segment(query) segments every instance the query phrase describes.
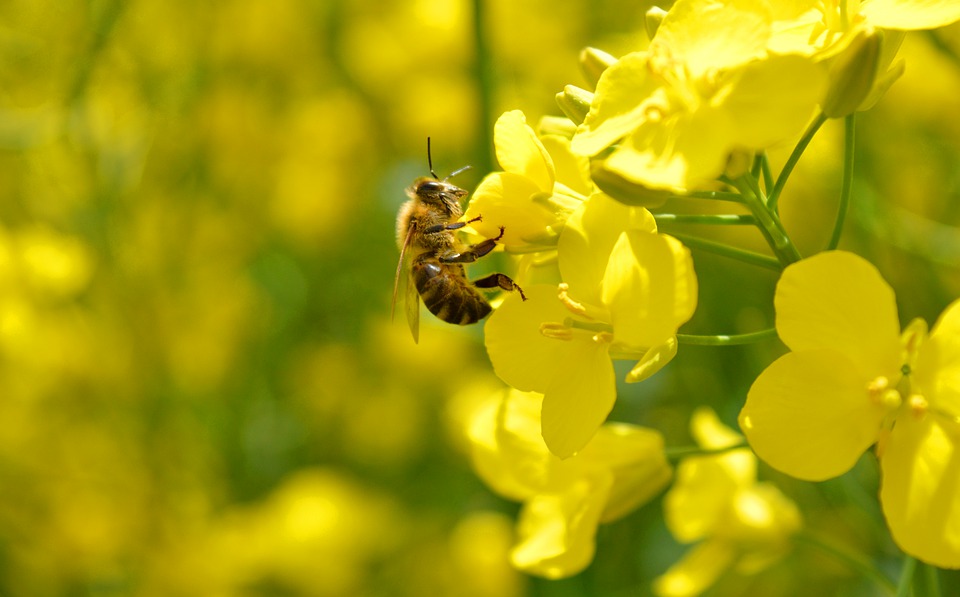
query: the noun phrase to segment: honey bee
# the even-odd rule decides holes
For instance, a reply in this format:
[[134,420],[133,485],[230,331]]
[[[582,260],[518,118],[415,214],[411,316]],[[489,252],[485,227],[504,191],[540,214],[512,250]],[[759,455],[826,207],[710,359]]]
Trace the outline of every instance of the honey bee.
[[516,290],[526,300],[522,290],[506,274],[494,273],[472,282],[467,279],[463,263],[473,262],[491,252],[504,234],[504,227],[500,226],[500,235],[472,245],[465,245],[458,240],[454,232],[470,223],[481,220],[480,216],[468,221],[459,221],[463,214],[460,202],[469,192],[446,181],[469,167],[460,168],[442,180],[433,171],[429,137],[427,141],[428,164],[431,177],[418,177],[406,191],[409,199],[399,210],[397,222],[397,241],[401,253],[396,272],[391,310],[393,314],[403,269],[407,268],[409,272],[405,295],[405,306],[408,323],[416,343],[419,336],[419,303],[421,297],[429,310],[438,318],[449,323],[464,325],[477,323],[492,311],[491,306],[476,288],[498,288],[510,291]]

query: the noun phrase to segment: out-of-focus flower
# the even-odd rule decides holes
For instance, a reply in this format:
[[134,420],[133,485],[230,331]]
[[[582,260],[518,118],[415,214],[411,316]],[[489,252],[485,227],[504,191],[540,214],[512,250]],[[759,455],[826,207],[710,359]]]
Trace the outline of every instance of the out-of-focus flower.
[[656,431],[622,423],[605,424],[576,456],[562,461],[548,449],[540,433],[540,417],[543,401],[542,395],[511,390],[504,396],[502,392],[493,395],[484,408],[478,409],[469,424],[473,463],[478,474],[498,495],[524,503],[519,519],[517,542],[511,553],[511,562],[520,570],[549,578],[568,577],[584,569],[593,560],[597,524],[615,521],[651,499],[669,482],[671,470],[664,456],[662,436]]
[[[784,555],[789,548],[789,537],[800,527],[801,521],[796,505],[770,483],[758,483],[756,477],[756,458],[746,447],[715,455],[690,457],[683,460],[677,470],[676,481],[663,500],[667,526],[675,537],[684,544],[701,541],[654,583],[654,591],[662,597],[690,597],[698,595],[710,587],[725,570],[733,568],[744,574],[755,573],[768,566]],[[698,444],[705,449],[721,449],[741,444],[742,438],[720,422],[713,410],[703,407],[695,411],[691,423],[692,432]]]
[[594,195],[570,217],[557,246],[562,283],[559,288],[537,284],[526,289],[528,301],[510,295],[486,323],[485,333],[487,350],[498,377],[517,389],[544,393],[543,437],[553,454],[566,458],[583,447],[604,421],[615,403],[616,391],[612,357],[635,358],[641,361],[628,377],[628,381],[640,381],[660,368],[674,355],[676,329],[693,315],[697,300],[697,283],[689,251],[675,238],[658,234],[652,217],[645,209],[627,207],[603,195]]
[[505,228],[504,236],[499,242],[509,250],[525,251],[553,248],[567,218],[591,193],[587,160],[570,152],[569,139],[556,135],[538,136],[526,122],[524,114],[516,110],[502,114],[494,127],[494,138],[498,162],[505,171],[493,173],[484,178],[473,194],[464,217],[467,221],[480,216],[483,220],[471,224],[475,231],[488,238],[497,237],[501,226]]
[[957,490],[960,437],[960,300],[948,307],[928,337],[925,322],[916,319],[901,335],[894,293],[873,265],[852,253],[834,251],[817,255],[787,267],[778,285],[775,300],[777,333],[792,351],[773,362],[754,382],[740,416],[740,424],[757,455],[776,468],[801,479],[824,480],[847,472],[868,447],[876,443],[883,477],[880,498],[893,537],[903,551],[940,567],[960,567],[960,494]]
[[763,2],[718,3],[706,0],[679,0],[662,21],[647,51],[629,53],[604,71],[598,80],[594,101],[571,146],[575,153],[594,157],[613,145],[613,152],[603,160],[605,167],[627,179],[654,189],[683,190],[703,186],[723,173],[730,153],[739,150],[761,150],[792,137],[806,125],[823,93],[824,71],[809,57],[797,55],[767,55],[767,44],[772,32],[773,17]]

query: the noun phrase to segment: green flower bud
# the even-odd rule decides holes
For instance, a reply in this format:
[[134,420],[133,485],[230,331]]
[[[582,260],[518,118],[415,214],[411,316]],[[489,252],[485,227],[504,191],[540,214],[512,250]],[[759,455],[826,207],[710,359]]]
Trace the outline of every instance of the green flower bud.
[[667,13],[667,11],[661,8],[654,6],[649,9],[645,14],[645,28],[648,36],[652,41],[660,25]]
[[590,109],[594,94],[591,92],[572,85],[567,85],[562,93],[558,93],[556,97],[557,102],[561,110],[571,120],[578,125],[582,123]]
[[856,111],[868,96],[876,83],[883,41],[882,32],[877,29],[860,29],[841,52],[830,61],[829,72],[829,87],[822,105],[823,113],[830,118],[844,117]]
[[587,81],[591,87],[595,87],[602,73],[610,66],[617,62],[617,58],[599,49],[588,47],[581,51],[579,58],[581,69]]
[[628,180],[615,171],[607,169],[603,161],[594,159],[591,163],[591,179],[601,191],[617,201],[626,205],[650,208],[662,205],[674,193],[663,189],[653,189]]

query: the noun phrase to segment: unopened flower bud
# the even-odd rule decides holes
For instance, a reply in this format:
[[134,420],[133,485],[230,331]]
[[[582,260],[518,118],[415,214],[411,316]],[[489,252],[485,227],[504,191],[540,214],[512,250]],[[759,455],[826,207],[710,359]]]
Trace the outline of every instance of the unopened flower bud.
[[594,94],[591,92],[572,85],[567,85],[562,93],[558,93],[556,97],[557,102],[560,108],[563,112],[570,120],[579,125],[583,122],[590,109]]

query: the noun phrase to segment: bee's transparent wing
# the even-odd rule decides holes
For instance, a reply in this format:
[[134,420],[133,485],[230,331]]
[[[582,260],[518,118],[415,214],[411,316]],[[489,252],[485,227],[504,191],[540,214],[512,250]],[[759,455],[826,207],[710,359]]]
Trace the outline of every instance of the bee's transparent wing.
[[407,277],[407,286],[405,296],[405,304],[407,320],[415,342],[418,343],[419,337],[419,323],[420,299],[412,272]]
[[[407,319],[411,329],[415,342],[418,343],[419,305],[419,295],[411,275],[409,273],[406,277],[405,307],[407,314]],[[406,261],[406,252],[415,231],[416,223],[414,222],[409,227],[401,249],[400,256],[397,267],[391,305],[391,321],[393,318],[400,282],[404,268],[409,269],[409,265]]]

